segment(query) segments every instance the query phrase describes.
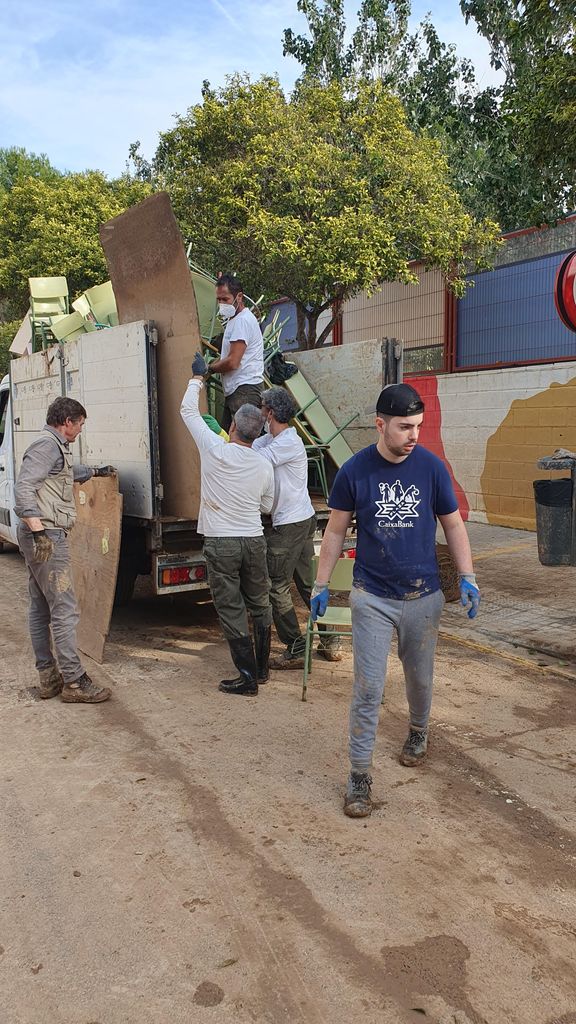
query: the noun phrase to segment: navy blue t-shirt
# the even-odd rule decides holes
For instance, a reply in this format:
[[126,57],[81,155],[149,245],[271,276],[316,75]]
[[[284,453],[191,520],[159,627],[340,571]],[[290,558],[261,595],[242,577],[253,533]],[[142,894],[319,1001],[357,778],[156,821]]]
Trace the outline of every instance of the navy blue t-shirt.
[[441,459],[418,445],[402,463],[392,463],[385,459],[374,444],[357,453],[343,465],[336,475],[329,501],[329,508],[356,513],[357,537],[354,584],[375,595],[400,600],[424,596],[441,589],[435,550],[436,516],[453,513],[458,507],[449,474]]

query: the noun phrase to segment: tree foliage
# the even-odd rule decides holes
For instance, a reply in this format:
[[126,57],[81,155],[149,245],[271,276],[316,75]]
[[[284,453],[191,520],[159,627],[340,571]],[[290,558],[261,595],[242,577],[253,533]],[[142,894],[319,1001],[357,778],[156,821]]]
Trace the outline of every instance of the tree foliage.
[[0,148],[0,192],[9,192],[16,183],[31,177],[45,181],[52,182],[61,176],[60,172],[52,166],[48,158],[45,154],[38,155],[33,153],[29,153],[22,147],[10,147],[8,148]]
[[23,316],[28,306],[28,276],[66,276],[71,294],[76,294],[94,284],[102,282],[108,276],[105,258],[99,239],[99,225],[145,197],[151,189],[144,183],[123,178],[109,182],[100,172],[58,175],[46,179],[40,176],[16,177],[9,191],[0,192],[0,302],[5,320]]
[[572,210],[576,204],[576,7],[573,0],[461,0],[461,8],[467,20],[473,19],[490,44],[492,65],[504,73],[500,113],[508,132],[508,139],[513,158],[532,169],[532,191],[527,197],[532,206],[534,222],[538,222]]
[[483,263],[496,237],[497,225],[477,222],[466,213],[450,182],[446,163],[433,139],[417,137],[410,129],[400,103],[377,82],[363,82],[353,91],[336,82],[326,85],[307,81],[289,101],[276,79],[266,77],[254,83],[244,76],[233,76],[222,90],[206,90],[203,102],[191,108],[161,139],[154,162],[155,177],[168,188],[184,233],[190,240],[197,260],[214,269],[232,268],[240,273],[249,291],[275,297],[283,293],[295,302],[301,325],[299,343],[305,345],[303,322],[307,320],[307,347],[323,344],[332,322],[316,337],[318,315],[362,289],[372,289],[383,280],[415,280],[409,262],[417,259],[441,268],[457,290],[461,285],[465,259]]
[[410,124],[417,132],[430,134],[440,142],[449,162],[453,182],[471,213],[496,219],[507,229],[557,218],[575,206],[576,78],[574,63],[574,0],[460,0],[465,19],[473,19],[490,43],[494,67],[505,72],[503,87],[479,89],[472,63],[458,58],[455,48],[442,43],[430,19],[425,19],[415,33],[408,32],[409,0],[362,0],[355,31],[347,34],[342,0],[298,0],[298,8],[307,18],[308,34],[295,35],[289,28],[284,34],[284,52],[296,58],[304,68],[300,83],[315,79],[320,82],[349,81],[357,76],[380,79],[403,103]]
[[9,349],[20,326],[20,320],[17,320],[0,323],[0,380],[7,373],[10,359]]

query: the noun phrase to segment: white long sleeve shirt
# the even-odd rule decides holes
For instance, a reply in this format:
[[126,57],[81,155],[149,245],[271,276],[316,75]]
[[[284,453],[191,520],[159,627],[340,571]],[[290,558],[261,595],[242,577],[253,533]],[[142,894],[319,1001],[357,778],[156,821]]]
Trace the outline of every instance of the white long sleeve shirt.
[[258,438],[253,442],[253,450],[268,460],[274,468],[274,480],[275,492],[272,513],[273,526],[278,526],[305,521],[315,514],[308,491],[308,462],[304,445],[295,428],[290,427],[273,437],[270,433]]
[[242,537],[261,536],[263,532],[261,513],[270,513],[274,502],[274,477],[272,467],[263,457],[251,448],[227,442],[211,430],[204,421],[198,407],[202,380],[191,379],[181,405],[181,415],[199,450],[201,466],[201,494],[198,531],[208,537]]

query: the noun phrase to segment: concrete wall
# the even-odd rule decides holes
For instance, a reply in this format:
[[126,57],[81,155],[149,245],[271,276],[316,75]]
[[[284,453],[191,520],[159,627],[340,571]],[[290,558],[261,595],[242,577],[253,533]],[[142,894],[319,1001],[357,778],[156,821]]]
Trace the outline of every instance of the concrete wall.
[[526,529],[536,528],[532,480],[554,476],[537,469],[536,460],[560,447],[576,450],[576,361],[564,363],[410,378],[410,382],[420,391],[426,403],[426,416],[421,442],[442,457],[452,472],[463,514],[473,520]]
[[341,425],[355,414],[360,414],[344,432],[344,436],[354,452],[375,441],[376,437],[374,426],[376,401],[382,386],[382,354],[380,341],[363,341],[351,347],[343,346],[311,351],[290,353],[289,360],[295,362],[316,392],[337,426]]

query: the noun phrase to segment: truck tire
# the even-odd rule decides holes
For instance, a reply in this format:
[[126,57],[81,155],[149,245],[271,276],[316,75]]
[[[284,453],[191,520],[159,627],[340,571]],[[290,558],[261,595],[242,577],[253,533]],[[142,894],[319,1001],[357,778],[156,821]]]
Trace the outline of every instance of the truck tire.
[[129,604],[132,598],[136,580],[138,573],[133,568],[120,565],[118,571],[114,600],[114,607],[123,607]]

